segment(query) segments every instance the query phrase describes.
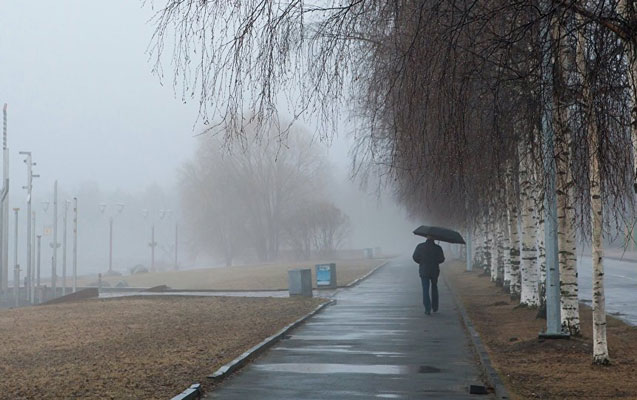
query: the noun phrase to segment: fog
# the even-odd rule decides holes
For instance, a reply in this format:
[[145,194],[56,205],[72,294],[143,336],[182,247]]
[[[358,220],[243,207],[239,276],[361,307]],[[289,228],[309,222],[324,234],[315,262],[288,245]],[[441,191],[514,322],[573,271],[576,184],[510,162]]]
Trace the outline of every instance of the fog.
[[[18,264],[26,263],[25,189],[26,168],[18,151],[31,151],[36,165],[33,172],[41,176],[34,180],[33,205],[37,220],[37,233],[52,225],[53,211],[52,189],[55,179],[59,182],[60,243],[62,239],[62,217],[65,201],[77,196],[79,205],[78,261],[79,275],[105,271],[108,261],[108,217],[116,214],[116,204],[124,204],[123,211],[114,218],[113,268],[122,272],[137,264],[149,265],[150,226],[156,225],[157,265],[171,265],[173,254],[175,224],[183,228],[179,243],[179,261],[182,268],[215,265],[219,261],[212,255],[194,251],[183,217],[178,170],[195,155],[201,126],[197,123],[198,107],[197,101],[182,102],[171,87],[170,64],[165,65],[164,83],[154,74],[146,52],[153,30],[149,20],[153,12],[139,2],[119,0],[109,2],[65,1],[63,6],[56,2],[7,0],[0,7],[0,103],[8,103],[8,137],[10,153],[10,208],[20,207]],[[388,194],[364,193],[350,176],[348,125],[343,121],[340,133],[329,147],[328,154],[333,178],[325,188],[330,198],[350,219],[352,229],[341,247],[352,249],[380,246],[385,253],[407,253],[417,241],[410,232],[419,222],[410,221]],[[42,275],[49,275],[51,236],[44,236],[42,243]],[[13,229],[10,225],[9,265],[14,265]],[[70,267],[72,216],[69,208],[69,262]],[[58,275],[62,264],[62,251],[58,252]],[[107,204],[106,212],[100,213],[99,204]],[[314,126],[302,126],[309,132],[316,131]],[[46,213],[42,202],[51,203]],[[15,220],[11,211],[10,222]]]

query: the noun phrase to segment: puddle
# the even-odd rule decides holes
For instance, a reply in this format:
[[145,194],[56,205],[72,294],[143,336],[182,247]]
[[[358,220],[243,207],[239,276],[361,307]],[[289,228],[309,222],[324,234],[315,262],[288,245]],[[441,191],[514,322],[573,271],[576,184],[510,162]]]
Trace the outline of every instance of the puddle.
[[354,350],[346,348],[342,348],[342,346],[337,347],[325,346],[315,346],[313,347],[301,347],[297,348],[279,347],[274,348],[273,350],[290,351],[294,352],[309,353],[337,353],[352,354],[373,355],[379,357],[386,356],[390,356],[401,357],[406,356],[402,353],[396,352],[374,352],[359,350]]
[[388,375],[401,375],[409,373],[411,367],[398,365],[371,365],[349,364],[315,363],[285,363],[281,364],[254,364],[254,368],[258,370],[272,372],[303,373],[301,374],[365,374]]

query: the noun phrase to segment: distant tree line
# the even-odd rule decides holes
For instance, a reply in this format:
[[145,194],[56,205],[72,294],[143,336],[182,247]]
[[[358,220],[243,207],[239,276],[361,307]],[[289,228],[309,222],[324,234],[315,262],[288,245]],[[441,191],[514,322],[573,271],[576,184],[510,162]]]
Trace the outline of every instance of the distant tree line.
[[349,228],[349,218],[331,202],[325,189],[329,168],[324,147],[312,143],[309,133],[295,128],[288,131],[285,145],[279,140],[280,129],[274,125],[258,138],[250,126],[244,141],[225,142],[220,138],[202,137],[194,160],[187,163],[181,170],[181,186],[183,210],[191,231],[192,241],[197,251],[213,253],[222,257],[226,265],[231,265],[235,259],[251,255],[260,261],[273,261],[279,259],[281,250],[291,250],[298,259],[306,260],[314,256],[331,256],[343,243]]

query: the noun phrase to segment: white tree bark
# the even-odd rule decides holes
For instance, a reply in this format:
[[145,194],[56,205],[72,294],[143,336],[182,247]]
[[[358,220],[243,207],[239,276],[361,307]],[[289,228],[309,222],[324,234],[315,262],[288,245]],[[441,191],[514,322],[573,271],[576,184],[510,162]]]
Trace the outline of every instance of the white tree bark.
[[531,160],[528,151],[520,144],[519,149],[520,165],[519,178],[521,205],[520,211],[521,225],[521,255],[520,276],[521,282],[520,303],[534,308],[539,304],[537,254],[536,243],[535,197],[535,186],[532,180]]
[[592,238],[592,281],[593,335],[593,363],[597,364],[606,365],[610,363],[607,341],[604,284],[603,243],[603,205],[601,193],[601,177],[599,151],[599,140],[592,99],[590,93],[590,85],[587,74],[586,45],[584,37],[584,25],[581,16],[578,20],[580,27],[578,31],[577,52],[577,63],[578,69],[583,76],[581,80],[582,86],[582,98],[587,110],[586,136],[588,140],[589,162],[589,180]]
[[491,275],[491,270],[492,248],[493,239],[494,234],[492,230],[493,226],[490,222],[490,214],[485,217],[484,241],[483,252],[483,264],[484,272]]
[[606,331],[606,323],[604,281],[603,246],[602,236],[603,220],[603,209],[600,185],[601,179],[598,148],[599,146],[597,133],[592,122],[589,127],[589,131],[590,175],[589,179],[591,202],[592,250],[592,276],[593,280],[592,285],[593,331],[593,363],[607,365],[610,361],[608,350]]
[[511,247],[511,242],[509,224],[509,210],[505,208],[503,216],[501,220],[502,244],[502,253],[503,285],[506,291],[510,292],[511,274],[511,259],[510,255]]
[[509,208],[509,224],[510,240],[511,240],[509,253],[510,263],[510,292],[512,297],[519,297],[521,289],[520,262],[520,241],[518,229],[518,211],[517,202],[514,198]]
[[497,249],[498,253],[496,258],[497,262],[497,267],[496,286],[504,286],[505,264],[505,256],[506,242],[507,240],[505,231],[506,227],[505,218],[500,215],[497,219]]
[[499,245],[500,241],[499,226],[495,213],[492,208],[489,213],[490,237],[491,241],[490,252],[490,275],[491,281],[497,284],[498,274]]
[[568,50],[566,40],[562,38],[563,32],[561,23],[553,23],[552,37],[556,54],[556,68],[553,89],[554,102],[553,119],[553,124],[555,135],[556,187],[557,202],[558,252],[560,279],[562,329],[572,335],[579,335],[580,331],[575,232],[574,226],[575,218],[572,169],[570,163],[571,158],[572,138],[569,122],[569,106],[565,98],[564,87],[566,83],[566,71],[572,63],[571,54]]

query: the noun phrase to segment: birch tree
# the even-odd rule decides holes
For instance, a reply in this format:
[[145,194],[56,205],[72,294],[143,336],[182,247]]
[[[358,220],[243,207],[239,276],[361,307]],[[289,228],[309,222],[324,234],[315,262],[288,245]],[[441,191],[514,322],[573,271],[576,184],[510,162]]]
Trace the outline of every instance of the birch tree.
[[519,145],[520,162],[519,175],[521,202],[521,227],[522,231],[521,250],[521,288],[520,303],[530,307],[535,307],[539,305],[538,286],[538,273],[536,240],[536,222],[535,215],[536,205],[533,195],[535,191],[532,180],[533,172],[530,167],[533,162],[529,153],[524,147],[522,141]]
[[572,134],[569,120],[568,77],[571,54],[562,22],[556,19],[553,23],[551,35],[553,43],[554,59],[553,100],[554,104],[553,115],[553,127],[555,135],[556,182],[557,202],[558,248],[560,281],[562,329],[573,335],[580,335],[579,316],[579,306],[575,241],[575,223],[573,199],[573,184],[571,164]]

